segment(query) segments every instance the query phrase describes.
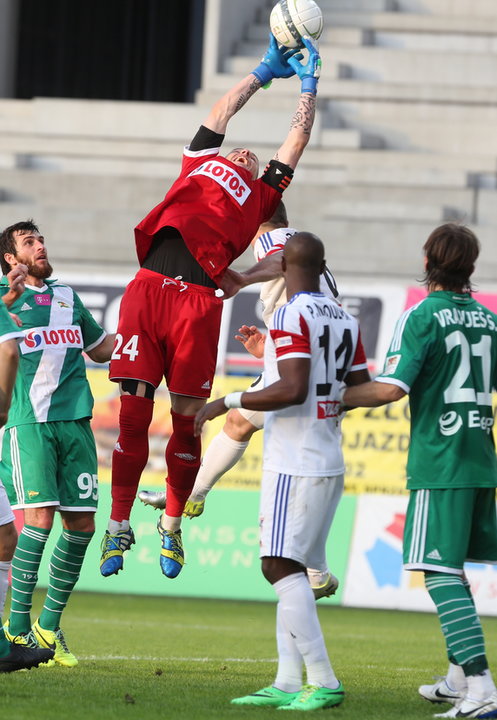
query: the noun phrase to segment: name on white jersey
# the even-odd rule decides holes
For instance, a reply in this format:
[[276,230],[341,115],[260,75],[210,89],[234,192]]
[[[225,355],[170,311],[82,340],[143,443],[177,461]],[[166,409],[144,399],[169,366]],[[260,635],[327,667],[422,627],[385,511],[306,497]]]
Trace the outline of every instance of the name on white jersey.
[[39,327],[29,330],[20,344],[20,349],[22,354],[26,354],[46,349],[48,347],[57,347],[57,349],[74,348],[83,348],[83,341],[80,326],[66,326],[62,328]]
[[313,319],[317,317],[328,317],[334,319],[341,319],[347,316],[344,311],[340,306],[335,303],[330,305],[319,305],[316,303],[311,304],[313,305],[307,304],[306,307],[310,314]]
[[251,192],[250,188],[237,172],[220,162],[211,160],[202,164],[191,172],[188,177],[190,177],[198,174],[203,175],[212,179],[227,191],[241,207],[244,204]]

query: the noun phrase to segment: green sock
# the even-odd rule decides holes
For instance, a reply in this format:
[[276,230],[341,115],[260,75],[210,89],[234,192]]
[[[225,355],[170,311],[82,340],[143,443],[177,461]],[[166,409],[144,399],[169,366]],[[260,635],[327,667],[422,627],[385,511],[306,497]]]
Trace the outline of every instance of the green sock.
[[473,596],[471,590],[471,586],[469,582],[465,577],[461,578],[463,586],[473,607],[476,612],[476,608]]
[[12,563],[12,576],[11,607],[9,625],[9,634],[16,635],[29,632],[31,628],[31,622],[30,613],[32,605],[32,596],[38,580],[38,571],[46,542],[49,536],[50,530],[25,525],[20,534]]
[[55,546],[49,565],[49,585],[44,605],[39,620],[40,627],[53,632],[59,628],[61,615],[66,606],[72,591],[78,579],[88,545],[94,532],[85,532],[71,531],[64,529]]
[[427,590],[436,606],[446,644],[448,657],[455,659],[456,663],[461,665],[466,675],[480,673],[488,667],[485,651],[484,637],[469,586],[465,585],[461,576],[446,573],[430,572],[425,572],[425,582]]
[[0,658],[5,657],[9,654],[10,650],[10,644],[5,635],[2,624],[0,619]]

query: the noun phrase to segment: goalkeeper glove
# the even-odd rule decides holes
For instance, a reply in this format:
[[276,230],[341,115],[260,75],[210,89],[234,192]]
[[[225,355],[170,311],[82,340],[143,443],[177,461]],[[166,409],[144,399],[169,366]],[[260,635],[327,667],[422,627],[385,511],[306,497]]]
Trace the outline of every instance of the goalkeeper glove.
[[294,75],[295,71],[289,64],[289,59],[295,57],[302,60],[303,56],[298,50],[298,48],[290,49],[284,49],[284,47],[279,47],[275,37],[270,32],[270,40],[268,49],[262,59],[260,63],[252,72],[259,80],[264,87],[271,82],[273,78],[287,78]]
[[315,95],[317,92],[317,84],[320,76],[321,68],[321,60],[317,44],[309,36],[303,36],[302,40],[309,53],[308,61],[304,64],[300,63],[297,57],[289,57],[288,62],[302,81],[301,90],[302,93],[308,92]]

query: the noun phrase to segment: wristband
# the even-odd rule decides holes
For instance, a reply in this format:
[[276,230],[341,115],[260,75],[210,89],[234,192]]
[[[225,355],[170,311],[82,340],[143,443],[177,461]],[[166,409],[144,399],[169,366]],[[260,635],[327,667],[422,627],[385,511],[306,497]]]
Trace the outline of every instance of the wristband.
[[262,86],[264,86],[271,82],[274,76],[268,64],[263,62],[261,62],[252,72],[255,76],[260,82]]
[[341,387],[339,391],[338,398],[341,405],[344,405],[344,397],[346,390],[347,392],[348,387],[349,386],[345,385]]
[[318,78],[310,76],[305,76],[302,80],[301,89],[301,93],[305,93],[307,92],[316,95],[317,93],[317,88]]
[[244,392],[234,392],[227,394],[224,398],[224,404],[227,409],[238,408],[242,408],[241,397]]

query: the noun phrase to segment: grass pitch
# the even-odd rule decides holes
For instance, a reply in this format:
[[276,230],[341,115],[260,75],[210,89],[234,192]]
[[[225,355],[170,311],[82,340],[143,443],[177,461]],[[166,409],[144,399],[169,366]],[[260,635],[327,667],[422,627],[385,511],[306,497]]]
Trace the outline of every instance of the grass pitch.
[[[236,707],[229,704],[231,698],[252,692],[272,682],[277,664],[274,633],[275,606],[269,603],[248,603],[75,593],[65,614],[63,626],[69,646],[81,661],[75,669],[54,668],[0,675],[0,717],[11,720],[202,720],[246,720],[282,718],[277,709]],[[320,609],[320,617],[332,663],[346,690],[346,699],[341,706],[325,711],[335,720],[399,720],[421,720],[448,709],[448,705],[432,706],[417,695],[417,685],[431,681],[433,674],[445,672],[446,666],[443,643],[436,615],[352,609],[327,606]],[[495,661],[497,654],[497,618],[485,618],[483,622],[490,662]],[[41,594],[35,597],[35,609],[41,605]]]

